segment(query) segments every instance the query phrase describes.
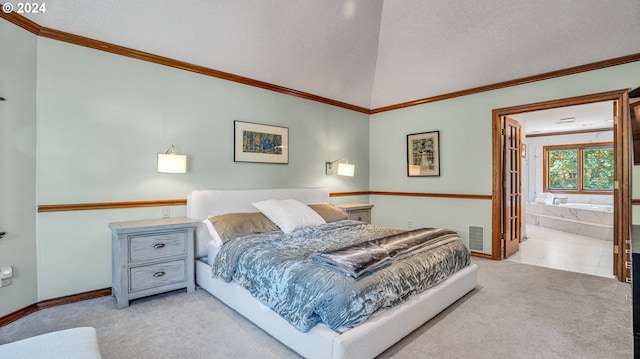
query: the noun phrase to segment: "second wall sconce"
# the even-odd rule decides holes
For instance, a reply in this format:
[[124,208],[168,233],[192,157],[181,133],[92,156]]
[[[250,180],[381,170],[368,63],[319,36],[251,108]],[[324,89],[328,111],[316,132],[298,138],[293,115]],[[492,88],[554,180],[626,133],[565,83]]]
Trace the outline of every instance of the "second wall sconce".
[[187,159],[187,155],[181,155],[175,154],[175,148],[172,144],[167,151],[163,154],[158,154],[157,161],[157,172],[162,173],[186,173]]
[[334,175],[334,164],[337,163],[337,169],[336,174],[342,176],[354,177],[355,168],[355,164],[349,164],[347,159],[341,159],[325,163],[325,170],[327,175]]

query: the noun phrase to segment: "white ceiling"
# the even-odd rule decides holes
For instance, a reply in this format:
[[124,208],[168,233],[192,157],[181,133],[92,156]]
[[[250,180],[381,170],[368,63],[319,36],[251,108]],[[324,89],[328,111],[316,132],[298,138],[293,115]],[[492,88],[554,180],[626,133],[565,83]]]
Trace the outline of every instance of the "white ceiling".
[[613,123],[614,105],[613,101],[607,101],[594,103],[556,108],[512,115],[509,116],[519,121],[524,127],[525,134],[530,135],[541,133],[552,133],[604,129],[613,129]]
[[42,26],[115,44],[258,80],[362,107],[373,109],[614,58],[640,52],[640,2],[636,0],[344,0],[185,0],[180,2],[163,0],[46,0],[46,13],[24,15]]

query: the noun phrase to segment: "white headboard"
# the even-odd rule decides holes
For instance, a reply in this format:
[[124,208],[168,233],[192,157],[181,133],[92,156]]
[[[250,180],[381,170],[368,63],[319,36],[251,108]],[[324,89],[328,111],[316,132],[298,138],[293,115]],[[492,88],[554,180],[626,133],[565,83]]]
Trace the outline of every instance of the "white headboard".
[[213,215],[218,215],[226,213],[249,212],[258,212],[250,203],[263,200],[274,199],[296,199],[306,204],[329,203],[329,192],[327,188],[295,188],[291,189],[259,189],[237,190],[193,190],[187,199],[187,217],[199,220],[203,220]]
[[196,257],[202,257],[207,255],[207,243],[213,239],[206,224],[203,221],[211,216],[229,213],[235,213],[258,212],[250,203],[264,200],[273,199],[296,199],[306,204],[329,203],[329,192],[327,188],[296,188],[292,189],[259,189],[237,190],[194,190],[187,198],[187,217],[200,221],[195,232],[195,241]]

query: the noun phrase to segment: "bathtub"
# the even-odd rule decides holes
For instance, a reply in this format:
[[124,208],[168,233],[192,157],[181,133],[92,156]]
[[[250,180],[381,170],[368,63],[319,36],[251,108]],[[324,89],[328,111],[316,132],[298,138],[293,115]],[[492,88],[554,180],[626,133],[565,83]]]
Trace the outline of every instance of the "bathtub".
[[526,223],[556,230],[590,237],[609,241],[613,241],[613,205],[608,205],[575,203],[551,204],[529,203],[525,205],[526,215]]
[[[567,203],[563,204],[560,204],[556,206],[578,209],[583,210],[599,211],[609,213],[613,213],[613,205],[594,204],[572,203]],[[612,220],[611,223],[612,225]]]

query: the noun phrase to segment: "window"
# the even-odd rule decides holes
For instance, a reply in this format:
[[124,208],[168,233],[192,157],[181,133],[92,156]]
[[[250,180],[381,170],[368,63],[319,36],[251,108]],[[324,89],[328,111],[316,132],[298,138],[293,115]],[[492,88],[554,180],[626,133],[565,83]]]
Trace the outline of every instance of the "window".
[[551,192],[584,193],[605,193],[609,194],[613,191],[614,183],[614,158],[613,142],[599,143],[553,146],[544,146],[543,151],[544,159],[543,163],[544,169],[544,190]]

